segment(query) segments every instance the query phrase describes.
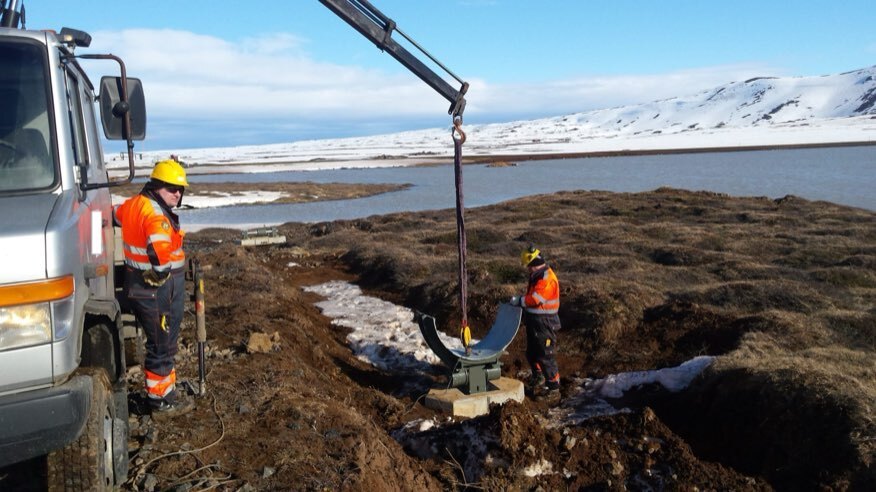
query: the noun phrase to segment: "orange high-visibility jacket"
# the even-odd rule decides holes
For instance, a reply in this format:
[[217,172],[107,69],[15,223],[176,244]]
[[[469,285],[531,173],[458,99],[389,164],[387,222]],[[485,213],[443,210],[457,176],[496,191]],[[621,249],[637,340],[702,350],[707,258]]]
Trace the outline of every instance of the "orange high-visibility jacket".
[[529,281],[527,292],[523,299],[523,307],[527,312],[535,314],[554,314],[558,313],[560,304],[559,295],[559,283],[557,278],[550,266],[545,268],[532,274]]
[[184,232],[174,228],[170,219],[158,203],[149,197],[139,194],[113,209],[116,223],[121,224],[125,263],[135,269],[144,270],[154,269],[159,272],[168,272],[174,269],[182,268],[185,264],[185,255],[183,249]]

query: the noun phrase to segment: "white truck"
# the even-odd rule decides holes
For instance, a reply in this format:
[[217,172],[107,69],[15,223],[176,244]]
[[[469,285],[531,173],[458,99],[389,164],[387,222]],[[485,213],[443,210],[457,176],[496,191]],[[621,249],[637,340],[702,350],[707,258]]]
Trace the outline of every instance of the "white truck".
[[[125,482],[128,465],[128,409],[123,331],[114,268],[116,254],[109,188],[131,181],[134,175],[133,140],[144,139],[146,122],[144,97],[141,82],[126,76],[124,62],[112,55],[75,54],[75,49],[89,47],[90,35],[66,27],[59,32],[23,29],[22,8],[17,0],[1,0],[0,5],[0,468],[45,454],[49,490],[106,490]],[[94,103],[99,106],[105,138],[127,141],[129,172],[127,178],[117,181],[108,179]],[[98,95],[79,63],[80,58],[114,60],[121,75],[102,78]]]

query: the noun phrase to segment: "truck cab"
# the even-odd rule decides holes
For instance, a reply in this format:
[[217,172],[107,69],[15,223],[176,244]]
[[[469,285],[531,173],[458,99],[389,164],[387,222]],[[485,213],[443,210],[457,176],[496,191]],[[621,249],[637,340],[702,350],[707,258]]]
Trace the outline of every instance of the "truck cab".
[[[106,490],[125,481],[127,472],[127,396],[124,342],[114,269],[115,251],[110,187],[130,181],[134,173],[133,142],[145,136],[145,109],[139,80],[126,78],[123,62],[112,55],[76,55],[73,50],[87,47],[91,39],[86,33],[65,28],[59,33],[10,27],[0,27],[0,467],[47,455],[49,489],[72,483],[75,490]],[[129,177],[116,182],[108,178],[98,126],[100,120],[106,137],[128,142]],[[99,98],[78,60],[97,57],[118,61],[121,76],[102,78]],[[95,108],[99,101],[100,119]]]

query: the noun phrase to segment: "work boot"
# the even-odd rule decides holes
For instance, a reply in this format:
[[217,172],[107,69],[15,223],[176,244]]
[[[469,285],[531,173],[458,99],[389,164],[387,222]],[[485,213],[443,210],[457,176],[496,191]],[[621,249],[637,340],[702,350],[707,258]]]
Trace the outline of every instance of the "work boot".
[[152,410],[151,414],[153,419],[157,421],[168,420],[188,413],[194,408],[195,403],[188,395],[178,394],[172,399],[150,399],[149,403]]
[[545,379],[542,373],[540,372],[533,372],[531,376],[526,383],[525,388],[525,393],[534,399],[536,397],[544,391],[545,383]]
[[540,372],[533,372],[526,384],[527,389],[534,394],[539,392],[544,386],[546,382],[544,375]]
[[543,401],[553,405],[559,402],[561,398],[560,387],[559,382],[549,381],[546,386],[542,392],[536,395],[536,401]]

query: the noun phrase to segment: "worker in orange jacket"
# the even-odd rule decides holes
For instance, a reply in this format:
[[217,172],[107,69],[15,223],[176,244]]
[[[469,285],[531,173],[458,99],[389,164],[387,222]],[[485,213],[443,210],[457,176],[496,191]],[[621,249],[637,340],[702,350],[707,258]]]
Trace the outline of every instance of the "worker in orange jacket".
[[125,263],[125,292],[137,319],[146,334],[146,353],[144,369],[147,400],[154,415],[168,416],[181,414],[191,410],[193,403],[176,389],[176,375],[174,357],[178,350],[178,339],[184,310],[185,288],[185,256],[183,248],[184,231],[180,228],[179,218],[171,209],[180,205],[185,189],[188,185],[185,171],[179,163],[171,159],[158,162],[141,192],[115,208],[113,215],[116,225],[121,226]]
[[551,398],[559,397],[560,376],[556,359],[557,342],[556,333],[561,327],[558,312],[560,304],[558,279],[553,271],[546,263],[539,250],[532,245],[521,253],[521,264],[529,271],[529,280],[526,295],[511,298],[511,304],[523,307],[523,319],[526,327],[527,339],[526,357],[531,367],[531,377],[526,385],[534,396]]

